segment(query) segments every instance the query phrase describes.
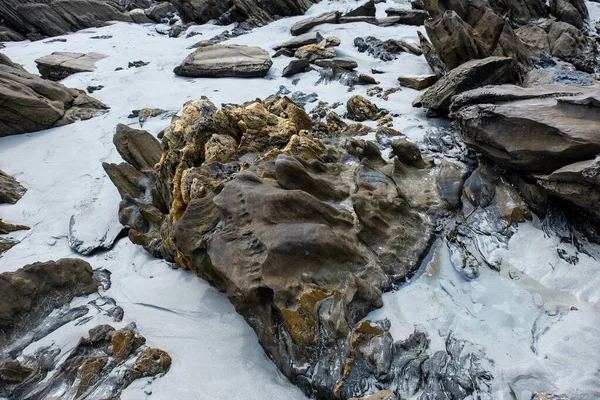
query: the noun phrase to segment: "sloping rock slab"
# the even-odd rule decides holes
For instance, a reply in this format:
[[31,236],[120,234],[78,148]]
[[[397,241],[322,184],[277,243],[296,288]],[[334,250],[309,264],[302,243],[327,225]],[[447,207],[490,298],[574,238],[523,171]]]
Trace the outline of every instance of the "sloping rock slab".
[[426,91],[415,99],[412,103],[414,107],[423,107],[443,112],[448,111],[451,103],[452,97],[462,92],[473,89],[492,84],[500,84],[516,82],[519,78],[519,69],[516,63],[512,58],[506,57],[488,57],[488,58],[472,60],[467,62],[452,70]]
[[341,14],[338,12],[329,12],[323,14],[300,21],[295,24],[291,27],[290,31],[292,35],[297,36],[307,32],[314,27],[323,24],[336,24],[340,22],[340,18]]
[[90,72],[94,70],[96,62],[107,56],[97,53],[89,53],[57,52],[53,53],[35,60],[38,70],[43,77],[56,81],[61,80],[75,73],[82,72]]
[[[506,167],[531,172],[551,172],[574,162],[592,159],[600,152],[600,137],[598,129],[600,125],[600,114],[597,107],[577,103],[588,94],[596,93],[598,87],[579,87],[554,85],[549,87],[531,88],[525,89],[512,86],[491,87],[483,89],[479,97],[482,101],[478,104],[475,95],[463,94],[470,101],[463,101],[463,104],[473,104],[461,108],[454,113],[455,123],[465,143],[494,161]],[[572,102],[558,101],[556,97],[561,97],[569,93],[577,95]]]
[[100,113],[105,112],[108,107],[81,91],[67,88],[61,84],[49,81],[29,73],[6,58],[0,57],[0,137],[37,131],[56,126],[60,126],[80,120],[89,119]]
[[272,66],[272,62],[267,52],[263,49],[259,47],[236,45],[216,45],[200,48],[188,56],[182,63],[174,69],[174,73],[181,76],[194,77],[241,77],[245,78],[258,77],[264,77]]

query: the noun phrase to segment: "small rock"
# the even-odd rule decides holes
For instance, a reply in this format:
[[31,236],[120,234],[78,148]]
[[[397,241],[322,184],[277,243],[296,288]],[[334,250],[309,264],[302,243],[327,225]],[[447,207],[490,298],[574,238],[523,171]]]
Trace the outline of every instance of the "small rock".
[[140,60],[139,61],[135,61],[131,62],[128,63],[128,68],[137,68],[149,65],[149,62],[145,62]]
[[284,69],[281,77],[288,77],[294,75],[298,73],[305,72],[310,66],[310,62],[306,59],[293,59]]
[[86,88],[87,92],[91,94],[96,91],[98,91],[104,88],[104,86],[100,85],[96,85],[98,86],[89,86]]
[[397,156],[400,161],[405,164],[414,166],[418,168],[426,168],[426,163],[422,158],[421,153],[417,145],[404,139],[397,139],[392,142],[392,148],[393,154]]
[[290,49],[294,49],[310,44],[318,44],[324,39],[322,35],[318,32],[309,32],[295,37],[288,41],[274,47],[273,46],[273,50]]
[[297,36],[307,32],[314,27],[321,24],[327,24],[325,23],[335,24],[339,23],[340,17],[340,12],[329,12],[317,16],[302,20],[296,23],[291,27],[290,31],[292,35]]
[[411,88],[417,90],[422,90],[427,88],[431,86],[437,82],[438,78],[436,75],[424,75],[426,76],[403,77],[399,77],[398,80],[400,85],[406,87]]
[[347,102],[347,110],[346,117],[353,120],[357,121],[374,120],[380,114],[380,109],[374,104],[360,95],[355,95],[350,98]]
[[319,59],[326,59],[335,58],[336,54],[334,49],[330,47],[326,47],[321,44],[317,45],[308,45],[298,48],[295,53],[295,57],[302,59],[306,59],[311,63]]
[[94,70],[94,66],[97,61],[107,56],[97,53],[89,53],[55,52],[49,55],[39,58],[35,60],[38,70],[43,77],[53,80],[61,80],[75,73],[84,72],[90,72]]
[[358,66],[357,62],[351,59],[338,57],[327,59],[320,59],[315,61],[314,64],[321,67],[325,68],[329,68],[333,64],[334,64],[341,68],[348,70],[355,70]]

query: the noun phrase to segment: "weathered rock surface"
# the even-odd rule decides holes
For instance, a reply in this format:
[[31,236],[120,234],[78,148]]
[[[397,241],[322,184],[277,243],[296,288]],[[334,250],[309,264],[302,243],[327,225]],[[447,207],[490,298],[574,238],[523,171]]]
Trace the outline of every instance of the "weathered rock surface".
[[337,67],[348,70],[355,70],[358,66],[357,62],[353,60],[348,58],[338,57],[328,59],[319,59],[314,62],[315,65],[325,68],[330,68],[334,63]]
[[574,162],[594,158],[600,150],[600,136],[597,131],[597,125],[600,121],[600,114],[597,108],[574,103],[556,101],[557,97],[597,93],[598,87],[579,87],[558,85],[524,88],[509,86],[491,87],[465,93],[456,99],[457,103],[452,109],[459,109],[454,113],[456,124],[465,143],[505,167],[532,172],[550,172]]
[[81,91],[69,89],[58,83],[51,82],[29,73],[19,67],[0,60],[0,137],[10,135],[37,131],[74,122],[79,119],[85,120],[105,111],[108,107]]
[[62,260],[30,264],[14,272],[8,272],[0,274],[0,292],[4,300],[0,306],[0,343],[5,345],[9,341],[14,340],[14,335],[18,335],[21,330],[27,329],[29,324],[51,312],[53,309],[69,302],[74,296],[94,293],[98,287],[98,283],[94,277],[91,266],[85,261],[77,259],[60,259]]
[[285,67],[282,73],[282,77],[288,77],[294,75],[298,73],[305,72],[310,66],[309,60],[305,59],[294,59]]
[[[188,104],[181,115],[163,134],[164,152],[154,170],[140,171],[129,164],[104,166],[123,197],[120,209],[121,222],[130,227],[130,238],[153,254],[178,262],[226,293],[238,311],[254,329],[265,351],[291,380],[316,398],[359,398],[392,387],[400,398],[422,394],[436,399],[445,390],[453,400],[487,392],[486,383],[491,378],[479,361],[466,366],[467,360],[484,360],[466,343],[449,338],[446,349],[429,356],[426,334],[417,332],[402,342],[393,342],[387,322],[359,322],[371,309],[381,306],[381,294],[414,273],[428,249],[433,233],[431,216],[447,209],[437,190],[437,180],[428,165],[415,166],[414,146],[409,165],[396,158],[392,164],[385,162],[376,144],[343,137],[337,124],[313,126],[311,118],[287,97],[270,97],[263,102],[255,101],[241,105],[225,104],[220,110],[204,97]],[[445,367],[456,373],[432,373]],[[225,159],[215,159],[211,154],[228,154]]]
[[386,14],[390,17],[397,17],[397,24],[420,26],[424,25],[425,20],[426,20],[430,17],[428,12],[423,10],[413,10],[401,9],[389,8],[385,10]]
[[379,118],[381,110],[374,104],[365,98],[359,95],[355,95],[350,98],[347,102],[347,112],[346,114],[347,118],[357,121],[373,120]]
[[117,21],[134,22],[126,12],[120,11],[118,6],[111,1],[89,0],[49,0],[45,1],[35,0],[4,0],[0,5],[0,20],[10,28],[22,35],[34,37],[41,35],[46,36],[57,36],[64,35],[69,32],[103,25],[108,21]]
[[242,77],[246,78],[255,77],[264,77],[268,72],[272,64],[271,60],[268,53],[260,47],[236,45],[215,45],[197,49],[194,53],[190,54],[182,63],[174,69],[174,73],[181,76],[196,77]]
[[50,346],[41,348],[34,355],[25,357],[22,361],[8,361],[0,365],[0,395],[10,398],[26,398],[37,399],[48,398],[59,392],[61,399],[72,400],[83,398],[119,398],[122,391],[135,380],[144,377],[154,377],[164,374],[169,370],[172,360],[168,353],[162,350],[145,345],[146,339],[138,333],[135,324],[130,324],[119,330],[109,325],[100,325],[89,330],[89,336],[81,340],[59,365],[57,354],[61,349]]
[[83,53],[61,52],[55,52],[51,54],[35,60],[38,70],[43,77],[56,81],[61,80],[75,73],[82,72],[90,72],[94,70],[95,62],[107,56],[97,53]]
[[235,22],[243,22],[246,26],[251,27],[263,25],[280,17],[298,15],[302,15],[312,4],[312,0],[287,0],[263,2],[256,0],[226,0],[222,1],[208,0],[172,0],[171,2],[175,7],[181,16],[184,22],[194,22],[202,25],[212,19],[218,19],[225,24],[229,24]]
[[418,96],[413,102],[413,106],[418,107],[423,107],[446,113],[450,107],[452,97],[465,91],[492,84],[497,84],[512,83],[518,81],[520,72],[516,63],[512,58],[504,57],[489,57],[484,59],[478,59],[469,61],[450,71],[426,91]]
[[423,76],[415,76],[399,77],[398,79],[400,86],[408,87],[417,90],[422,90],[428,88],[434,84],[438,81],[438,77],[435,75],[425,75]]
[[0,170],[0,204],[7,203],[14,204],[26,193],[26,189],[18,183],[16,179]]
[[359,52],[367,52],[373,56],[373,57],[381,59],[383,61],[390,61],[396,59],[398,54],[405,52],[410,52],[419,56],[423,53],[419,45],[405,40],[401,40],[389,39],[385,41],[370,36],[365,38],[359,37],[355,38],[354,43]]
[[311,63],[321,59],[331,59],[336,57],[335,49],[332,47],[326,46],[323,44],[312,45],[306,45],[301,47],[297,49],[295,53],[295,57],[308,60]]

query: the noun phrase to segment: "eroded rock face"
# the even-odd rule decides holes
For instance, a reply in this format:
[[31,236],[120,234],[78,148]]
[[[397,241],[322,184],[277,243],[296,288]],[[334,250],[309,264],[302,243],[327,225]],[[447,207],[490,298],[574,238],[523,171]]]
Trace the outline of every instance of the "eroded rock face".
[[196,77],[242,77],[246,78],[255,77],[264,77],[268,72],[272,64],[271,60],[268,53],[260,47],[236,45],[214,45],[200,48],[186,58],[179,66],[174,69],[174,73],[181,76]]
[[0,343],[5,344],[9,341],[14,340],[14,336],[36,320],[48,314],[54,308],[67,303],[75,296],[89,294],[95,292],[98,287],[98,283],[94,277],[91,266],[85,261],[77,259],[60,259],[62,260],[30,264],[14,272],[8,272],[0,274],[0,291],[4,300],[0,306]]
[[19,182],[9,175],[0,170],[0,203],[7,203],[14,204],[25,194],[26,190],[24,187],[19,184]]
[[257,0],[173,0],[172,3],[175,7],[185,22],[194,22],[202,25],[212,19],[220,19],[226,24],[234,22],[243,22],[248,26],[260,26],[281,17],[297,15],[302,15],[310,6],[314,2],[311,0],[280,0],[265,2],[261,2]]
[[10,135],[37,131],[74,122],[79,119],[89,119],[100,113],[106,112],[108,107],[82,92],[74,89],[69,89],[58,83],[51,82],[29,73],[17,66],[0,62],[0,137]]
[[46,36],[60,36],[72,31],[99,26],[108,21],[115,21],[134,22],[128,14],[120,10],[116,3],[110,1],[90,0],[51,0],[47,1],[33,0],[4,0],[0,6],[0,19],[11,28],[23,35],[34,37],[41,35]]
[[491,87],[465,93],[457,99],[455,116],[456,124],[465,142],[497,163],[509,168],[533,172],[550,172],[574,162],[595,157],[600,149],[600,137],[597,130],[597,125],[600,121],[600,115],[596,107],[559,101],[560,96],[595,93],[599,88],[554,85],[529,88],[521,88],[513,86]]
[[[338,124],[314,126],[309,116],[287,97],[271,97],[262,102],[256,101],[241,105],[226,104],[220,110],[205,97],[188,104],[181,115],[163,135],[164,151],[154,170],[141,171],[128,164],[104,166],[123,197],[120,214],[121,221],[130,227],[130,238],[153,254],[177,261],[224,292],[254,330],[265,350],[287,377],[317,398],[342,398],[361,397],[389,387],[405,398],[422,392],[434,397],[450,389],[453,400],[489,390],[483,382],[492,378],[483,369],[465,367],[466,360],[475,355],[449,338],[448,348],[432,356],[427,353],[427,337],[419,332],[402,342],[393,342],[387,323],[359,322],[369,311],[382,305],[381,294],[414,273],[428,250],[433,234],[433,219],[448,209],[437,190],[437,179],[413,145],[406,151],[408,164],[396,158],[392,164],[385,161],[374,143],[345,138]],[[433,373],[445,367],[458,372],[454,375]],[[228,155],[221,160],[213,155]]]
[[160,349],[145,346],[146,339],[138,333],[134,323],[118,330],[109,325],[100,325],[89,330],[89,336],[81,339],[65,360],[56,368],[58,372],[50,373],[46,368],[54,366],[47,364],[55,363],[57,354],[42,347],[34,356],[25,357],[23,361],[10,361],[0,364],[0,395],[16,398],[42,399],[59,394],[61,399],[66,399],[119,397],[122,391],[136,379],[161,375],[168,371],[172,360],[168,353]]

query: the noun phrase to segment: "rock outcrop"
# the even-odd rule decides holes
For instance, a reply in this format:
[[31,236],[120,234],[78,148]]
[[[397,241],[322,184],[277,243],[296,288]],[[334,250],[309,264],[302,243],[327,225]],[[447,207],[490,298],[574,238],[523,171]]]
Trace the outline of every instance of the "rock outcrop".
[[174,73],[181,76],[194,77],[211,77],[215,78],[224,77],[241,77],[245,78],[258,77],[264,77],[272,66],[272,62],[268,53],[263,48],[253,46],[231,45],[217,45],[199,48],[191,54],[178,66],[174,69]]
[[116,21],[133,22],[132,18],[125,12],[121,11],[115,2],[110,1],[90,0],[50,0],[46,1],[36,0],[4,0],[0,5],[0,20],[2,24],[6,24],[4,29],[10,29],[35,40],[43,36],[57,36],[64,35],[71,31],[100,26],[109,21]]
[[549,194],[566,200],[577,206],[596,220],[600,221],[597,205],[600,198],[600,182],[597,178],[598,164],[596,157],[600,151],[600,138],[597,127],[600,122],[600,115],[598,111],[600,86],[581,86],[551,85],[525,88],[509,85],[487,87],[464,93],[454,98],[452,108],[456,127],[466,144],[505,168],[519,171],[535,182]]
[[[487,391],[485,381],[491,379],[483,367],[463,364],[469,357],[485,360],[466,344],[449,337],[447,349],[429,356],[426,334],[418,332],[401,342],[393,342],[387,322],[360,321],[369,311],[382,305],[381,293],[392,288],[415,272],[432,242],[434,217],[448,210],[438,191],[434,173],[413,144],[397,147],[404,160],[384,161],[376,144],[342,137],[336,124],[314,126],[310,117],[288,97],[270,97],[263,102],[255,101],[240,105],[226,104],[220,110],[205,97],[189,103],[163,136],[164,152],[153,170],[127,163],[103,165],[121,194],[120,219],[130,229],[128,237],[154,255],[175,261],[226,293],[238,311],[254,329],[264,349],[288,378],[317,398],[348,398],[370,394],[392,386],[398,396],[409,397],[419,392],[435,397],[450,390],[452,400]],[[357,108],[378,119],[383,113],[370,114],[371,107],[357,99]],[[136,147],[141,144],[143,135],[135,132],[127,140]],[[431,373],[442,369],[442,364],[457,374]]]
[[81,91],[67,88],[61,84],[48,81],[32,74],[9,62],[0,62],[0,137],[10,135],[37,131],[67,124],[80,120],[89,119],[106,111],[108,107]]
[[203,24],[213,19],[218,19],[224,24],[229,24],[235,22],[241,22],[247,27],[251,27],[263,25],[276,19],[282,17],[298,15],[302,15],[312,4],[314,0],[282,0],[263,2],[256,0],[226,0],[222,1],[206,0],[172,0],[171,2],[178,11],[184,22],[194,22],[199,24]]
[[413,106],[418,107],[423,107],[444,113],[448,111],[453,97],[465,91],[492,84],[496,84],[513,83],[518,81],[520,77],[520,71],[518,66],[512,58],[504,57],[489,57],[484,59],[475,59],[464,63],[449,72],[413,101]]

